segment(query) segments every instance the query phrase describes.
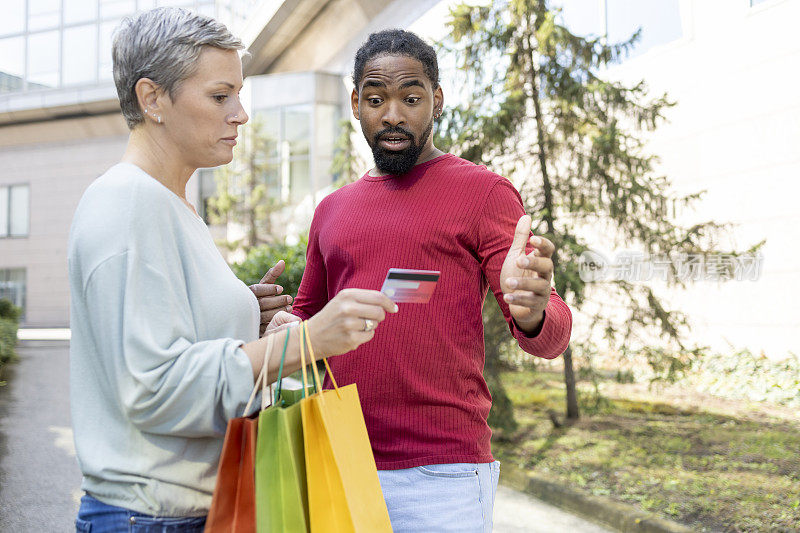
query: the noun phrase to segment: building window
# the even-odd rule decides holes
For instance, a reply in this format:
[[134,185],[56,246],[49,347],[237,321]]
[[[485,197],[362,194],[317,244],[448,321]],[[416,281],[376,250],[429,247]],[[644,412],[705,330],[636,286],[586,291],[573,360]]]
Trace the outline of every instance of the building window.
[[0,299],[4,298],[9,300],[16,306],[22,308],[22,316],[24,319],[25,313],[26,273],[25,269],[0,269]]
[[29,185],[0,186],[0,238],[7,237],[27,237],[29,230]]
[[264,177],[267,187],[268,195],[284,203],[297,204],[313,191],[310,169],[311,152],[310,146],[313,106],[305,104],[266,109],[259,112],[256,119],[261,125],[260,133],[264,140],[267,169]]
[[216,5],[213,0],[1,0],[2,10],[0,14],[0,94],[94,84],[112,81],[111,48],[113,30],[118,27],[123,17],[162,5],[185,7],[206,14],[214,15]]

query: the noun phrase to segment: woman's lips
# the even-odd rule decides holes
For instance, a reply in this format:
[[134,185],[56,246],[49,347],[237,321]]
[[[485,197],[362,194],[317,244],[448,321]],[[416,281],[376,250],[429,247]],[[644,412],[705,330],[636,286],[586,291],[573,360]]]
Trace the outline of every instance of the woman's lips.
[[235,136],[234,138],[223,138],[222,141],[223,142],[230,145],[231,146],[235,146],[237,143]]

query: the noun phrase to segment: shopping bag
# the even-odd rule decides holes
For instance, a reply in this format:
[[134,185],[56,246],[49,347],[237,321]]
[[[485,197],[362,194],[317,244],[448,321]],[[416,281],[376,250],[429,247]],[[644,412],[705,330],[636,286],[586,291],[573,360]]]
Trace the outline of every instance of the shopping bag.
[[231,419],[228,424],[219,466],[216,484],[205,528],[205,533],[252,533],[256,532],[254,469],[257,428],[258,418],[242,418]]
[[[228,423],[219,465],[216,485],[205,527],[205,533],[256,533],[255,482],[255,459],[258,419],[256,415],[231,419]],[[274,339],[271,335],[268,340],[261,372],[257,378],[251,395],[243,413],[248,413],[259,388],[265,386],[267,381],[266,373],[268,358],[273,346]]]
[[[281,385],[284,361],[290,333],[287,332],[277,381],[278,385],[272,406],[262,410],[259,416],[258,437],[256,451],[256,509],[257,529],[258,533],[304,533],[308,531],[308,509],[305,464],[300,404],[295,402],[287,405]],[[307,390],[304,384],[302,391]]]
[[[308,337],[307,325],[304,321],[301,348],[301,359],[306,345],[308,349],[316,393],[300,401],[305,448],[306,472],[308,492],[310,527],[312,533],[391,532],[391,526],[363,416],[356,384],[338,387],[326,359],[322,359],[334,386],[334,390],[322,390],[312,346]],[[307,382],[303,365],[303,381]]]

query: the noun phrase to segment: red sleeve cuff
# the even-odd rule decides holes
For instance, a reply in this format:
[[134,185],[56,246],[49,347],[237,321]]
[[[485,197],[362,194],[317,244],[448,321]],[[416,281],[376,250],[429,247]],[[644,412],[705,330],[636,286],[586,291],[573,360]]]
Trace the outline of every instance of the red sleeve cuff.
[[511,320],[511,330],[519,345],[522,350],[532,355],[548,359],[552,359],[563,353],[567,348],[570,338],[572,326],[572,316],[569,308],[553,289],[550,299],[544,313],[544,317],[538,331],[533,335],[529,336],[517,327],[515,322]]

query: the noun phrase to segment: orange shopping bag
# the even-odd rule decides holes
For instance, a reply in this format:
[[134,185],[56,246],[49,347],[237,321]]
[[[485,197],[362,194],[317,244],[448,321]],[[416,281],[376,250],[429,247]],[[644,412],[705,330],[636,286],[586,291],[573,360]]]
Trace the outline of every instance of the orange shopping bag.
[[[216,484],[205,528],[205,533],[256,533],[255,482],[255,459],[258,417],[258,412],[250,416],[231,419],[228,424],[221,454]],[[271,335],[268,340],[264,363],[244,412],[248,412],[262,381],[266,384],[267,355],[271,353],[275,337]]]
[[[304,344],[308,348],[316,393],[300,402],[304,438],[310,524],[311,533],[334,532],[363,532],[376,533],[392,531],[389,517],[382,491],[355,384],[338,388],[326,359],[323,360],[335,390],[322,390],[312,346],[308,335],[307,326],[304,321],[300,356],[304,359]],[[307,382],[305,365],[302,369],[304,386]]]

